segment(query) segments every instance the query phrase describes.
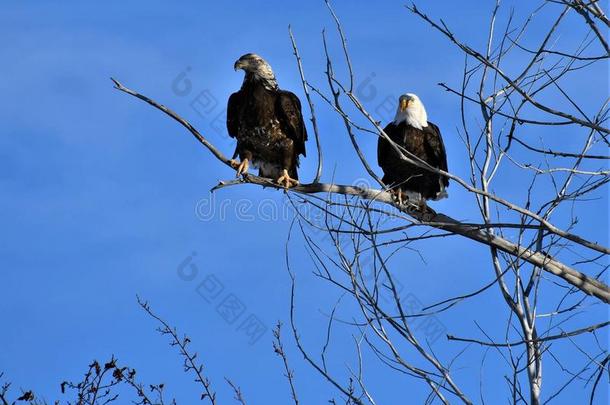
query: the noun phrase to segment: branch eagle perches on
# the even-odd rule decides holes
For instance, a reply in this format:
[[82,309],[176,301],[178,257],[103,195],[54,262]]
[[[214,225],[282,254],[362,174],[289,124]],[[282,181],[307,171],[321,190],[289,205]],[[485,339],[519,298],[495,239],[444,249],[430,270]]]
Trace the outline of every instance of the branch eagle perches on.
[[[439,213],[419,211],[412,206],[398,206],[389,192],[377,189],[362,188],[353,186],[324,183],[313,183],[311,184],[302,184],[292,188],[287,191],[302,194],[335,194],[353,196],[390,205],[411,217],[415,221],[420,224],[451,232],[489,246],[530,263],[547,271],[563,279],[568,283],[586,294],[594,296],[606,303],[610,303],[610,288],[602,282],[586,275],[579,271],[545,254],[528,249],[503,238],[486,231],[484,226],[478,226],[470,224],[464,224],[446,215]],[[139,93],[124,86],[117,80],[112,78],[116,89],[140,99],[163,112],[181,124],[207,149],[213,154],[216,159],[231,168],[230,160],[208,140],[189,122],[167,107]],[[254,175],[249,174],[244,178],[228,181],[221,181],[213,190],[228,186],[247,183],[284,190],[271,180]],[[563,231],[559,231],[559,235],[578,243],[584,241],[583,245],[608,254],[608,249]],[[541,229],[548,232],[555,233],[556,227],[550,228],[541,223]],[[452,179],[457,177],[449,174]]]

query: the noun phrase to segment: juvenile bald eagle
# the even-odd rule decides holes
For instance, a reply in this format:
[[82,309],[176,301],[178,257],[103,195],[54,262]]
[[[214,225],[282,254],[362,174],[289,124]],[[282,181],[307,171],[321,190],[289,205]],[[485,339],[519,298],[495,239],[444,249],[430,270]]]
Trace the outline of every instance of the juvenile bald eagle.
[[233,159],[239,156],[241,162],[232,161],[232,165],[237,171],[237,177],[247,173],[250,163],[259,170],[259,176],[275,179],[277,183],[287,188],[298,184],[297,168],[299,164],[299,155],[306,155],[305,145],[307,134],[301,111],[301,102],[295,94],[279,89],[275,76],[269,64],[258,55],[250,53],[242,56],[234,63],[234,70],[242,69],[246,72],[241,89],[230,96],[227,109],[227,128],[230,136],[237,139],[237,143]]
[[[444,144],[438,127],[434,124],[427,121],[427,113],[420,99],[414,94],[408,93],[399,97],[399,104],[394,121],[388,124],[384,130],[391,140],[404,149],[428,163],[432,167],[447,171],[447,161]],[[383,169],[384,175],[382,181],[396,193],[399,203],[403,203],[404,191],[409,199],[415,199],[420,206],[425,207],[425,200],[438,200],[449,196],[445,190],[449,183],[448,178],[419,167],[402,159],[399,154],[388,141],[381,136],[378,141],[378,164]]]

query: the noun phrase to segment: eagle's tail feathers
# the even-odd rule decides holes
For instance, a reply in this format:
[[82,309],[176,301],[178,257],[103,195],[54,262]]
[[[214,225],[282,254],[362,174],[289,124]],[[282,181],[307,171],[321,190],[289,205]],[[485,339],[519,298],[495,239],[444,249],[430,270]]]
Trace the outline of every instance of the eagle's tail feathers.
[[444,187],[436,194],[436,196],[432,199],[435,201],[441,200],[449,197],[448,193],[447,192]]

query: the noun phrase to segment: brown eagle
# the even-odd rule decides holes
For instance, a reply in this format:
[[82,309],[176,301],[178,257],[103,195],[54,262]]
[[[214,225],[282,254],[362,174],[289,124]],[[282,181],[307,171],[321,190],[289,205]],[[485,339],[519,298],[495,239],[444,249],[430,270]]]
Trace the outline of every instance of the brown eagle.
[[[384,131],[392,141],[412,154],[418,157],[433,167],[444,171],[448,171],[446,152],[439,129],[435,124],[427,121],[427,113],[420,99],[414,94],[408,93],[399,97],[399,103],[395,119],[385,127]],[[401,204],[405,195],[410,200],[414,200],[422,207],[426,206],[426,200],[438,200],[448,197],[446,189],[449,185],[449,179],[446,177],[417,166],[401,158],[399,154],[386,139],[380,137],[378,141],[378,163],[384,172],[383,183],[392,188]]]
[[248,53],[240,57],[234,64],[234,70],[242,69],[246,72],[241,89],[230,96],[227,108],[227,127],[229,135],[237,140],[237,143],[233,159],[239,156],[241,163],[232,160],[232,165],[237,171],[237,177],[247,173],[249,165],[259,169],[259,176],[270,178],[287,188],[298,184],[299,155],[306,155],[305,145],[307,134],[301,111],[301,103],[297,96],[291,92],[279,89],[275,76],[269,64],[257,54]]

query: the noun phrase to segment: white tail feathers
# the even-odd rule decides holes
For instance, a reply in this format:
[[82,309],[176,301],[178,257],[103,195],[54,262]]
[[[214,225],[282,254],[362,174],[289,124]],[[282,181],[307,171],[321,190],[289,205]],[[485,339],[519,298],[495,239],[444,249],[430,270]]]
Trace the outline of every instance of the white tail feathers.
[[441,190],[438,192],[433,200],[436,201],[450,197],[449,196],[447,192],[446,193],[445,187],[441,187]]
[[436,201],[450,197],[449,196],[449,194],[445,191],[441,191],[443,192],[439,192],[434,200]]

